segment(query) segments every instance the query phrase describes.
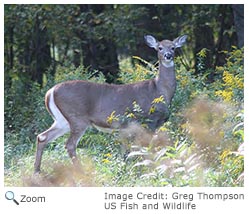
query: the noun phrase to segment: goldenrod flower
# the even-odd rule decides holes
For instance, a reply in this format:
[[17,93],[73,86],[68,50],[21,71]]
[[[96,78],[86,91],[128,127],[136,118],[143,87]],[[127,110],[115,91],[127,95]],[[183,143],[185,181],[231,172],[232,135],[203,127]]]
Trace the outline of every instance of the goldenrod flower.
[[113,111],[109,117],[108,116],[106,121],[108,124],[112,124],[114,121],[118,121],[119,120],[118,116],[115,116],[116,111]]
[[155,98],[152,102],[152,104],[162,103],[166,103],[165,102],[163,95],[159,96],[161,97]]
[[107,153],[106,155],[105,153],[105,157],[110,157],[108,158],[112,157],[112,154],[111,153]]
[[110,163],[110,160],[106,159],[103,159],[102,162],[105,163]]

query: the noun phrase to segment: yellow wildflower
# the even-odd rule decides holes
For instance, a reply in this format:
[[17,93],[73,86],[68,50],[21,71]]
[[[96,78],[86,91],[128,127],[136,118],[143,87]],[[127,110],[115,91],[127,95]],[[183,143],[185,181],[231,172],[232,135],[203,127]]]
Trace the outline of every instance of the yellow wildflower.
[[141,126],[146,129],[148,129],[149,128],[147,124],[143,123],[142,122]]
[[155,106],[151,106],[150,111],[149,109],[149,114],[153,114],[155,112],[156,108]]
[[162,103],[166,103],[165,102],[163,95],[159,96],[161,97],[155,98],[152,102],[152,104]]
[[111,153],[107,153],[106,155],[105,153],[105,157],[110,157],[108,158],[112,157],[112,154]]
[[105,163],[110,163],[110,160],[106,159],[103,159],[102,162]]
[[127,116],[127,118],[135,118],[137,117],[133,114],[135,113],[128,113]]
[[118,116],[115,116],[116,111],[113,111],[109,117],[108,116],[106,121],[108,124],[112,124],[114,121],[118,121],[119,120]]
[[231,151],[227,150],[223,151],[223,152],[220,156],[221,162],[223,166],[225,163],[226,158],[231,154]]
[[208,49],[206,48],[201,49],[197,54],[199,57],[205,58],[206,57],[206,53]]
[[159,132],[166,132],[168,130],[165,126],[161,126],[159,129]]
[[233,86],[235,84],[233,75],[226,71],[224,71],[223,76],[223,81],[224,81],[226,85]]
[[239,78],[237,75],[235,78],[235,80],[237,88],[242,89],[244,88],[244,85],[243,78]]
[[184,87],[188,84],[188,78],[186,77],[182,77],[180,80],[180,82],[183,88]]
[[226,101],[231,101],[233,96],[233,91],[229,90],[219,90],[215,92],[215,95],[220,96]]

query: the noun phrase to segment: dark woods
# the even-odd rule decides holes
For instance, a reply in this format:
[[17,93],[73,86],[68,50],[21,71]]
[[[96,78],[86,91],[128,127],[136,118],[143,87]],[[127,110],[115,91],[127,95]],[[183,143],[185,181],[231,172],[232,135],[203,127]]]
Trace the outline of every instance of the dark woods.
[[[219,65],[223,65],[225,61],[223,50],[229,51],[232,46],[242,47],[244,38],[243,26],[244,18],[244,5],[5,5],[5,30],[5,44],[4,48],[5,58],[5,85],[10,86],[13,78],[17,78],[26,83],[35,82],[42,86],[44,75],[54,76],[57,65],[67,65],[74,64],[76,68],[80,65],[103,72],[109,82],[113,82],[117,77],[119,69],[119,58],[136,55],[147,60],[155,60],[154,53],[144,44],[143,35],[151,34],[160,39],[167,37],[172,38],[183,33],[189,35],[188,50],[185,54],[188,62],[186,66],[195,68],[196,75],[208,69],[210,73],[210,82],[215,77],[211,70]],[[202,49],[206,50],[204,66],[200,67],[195,57]]]

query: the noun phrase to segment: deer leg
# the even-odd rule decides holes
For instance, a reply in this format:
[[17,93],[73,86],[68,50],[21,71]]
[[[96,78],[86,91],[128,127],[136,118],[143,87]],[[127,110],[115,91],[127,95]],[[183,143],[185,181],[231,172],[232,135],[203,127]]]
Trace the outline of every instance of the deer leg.
[[34,166],[35,168],[34,172],[37,173],[41,172],[40,171],[41,162],[43,151],[47,143],[40,143],[37,137],[37,144],[36,157]]
[[65,146],[69,155],[72,160],[74,165],[80,165],[78,159],[77,160],[76,149],[77,145],[80,139],[83,135],[88,126],[87,124],[82,124],[82,120],[80,124],[75,127],[76,126],[71,126],[71,133],[66,143],[66,146]]
[[35,163],[34,165],[35,169],[35,173],[41,172],[40,171],[40,169],[42,157],[43,151],[46,145],[50,142],[54,140],[68,132],[70,129],[68,125],[63,126],[60,124],[56,122],[54,122],[54,124],[47,130],[37,136],[37,146]]

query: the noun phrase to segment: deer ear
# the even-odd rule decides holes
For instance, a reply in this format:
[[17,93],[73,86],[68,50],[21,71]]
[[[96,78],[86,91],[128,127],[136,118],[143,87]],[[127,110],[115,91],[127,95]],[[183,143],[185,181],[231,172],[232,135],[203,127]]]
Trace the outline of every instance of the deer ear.
[[157,41],[153,36],[149,35],[145,35],[144,37],[145,41],[148,46],[153,48],[157,50],[158,46],[158,42]]
[[183,46],[186,42],[188,36],[187,35],[183,35],[183,36],[178,37],[172,42],[174,43],[176,48],[181,47],[182,47],[182,44]]

